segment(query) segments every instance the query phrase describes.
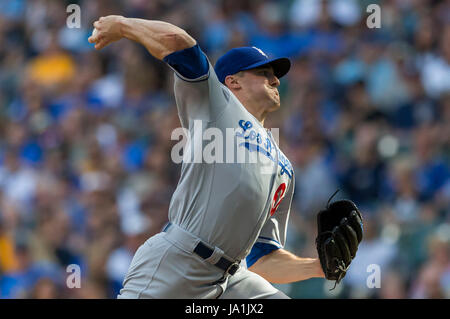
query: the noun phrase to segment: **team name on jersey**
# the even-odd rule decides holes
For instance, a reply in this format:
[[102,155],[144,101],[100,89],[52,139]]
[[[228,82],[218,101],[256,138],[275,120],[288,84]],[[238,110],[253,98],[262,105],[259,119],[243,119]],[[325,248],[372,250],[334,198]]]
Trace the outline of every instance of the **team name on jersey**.
[[248,151],[253,152],[257,152],[263,155],[268,158],[273,162],[276,163],[278,157],[278,164],[281,169],[280,175],[286,174],[291,180],[293,175],[293,170],[292,166],[290,162],[286,157],[272,141],[266,132],[261,130],[256,130],[255,127],[251,121],[241,119],[238,123],[241,131],[236,132],[236,136],[244,141],[238,143],[238,147],[245,147]]

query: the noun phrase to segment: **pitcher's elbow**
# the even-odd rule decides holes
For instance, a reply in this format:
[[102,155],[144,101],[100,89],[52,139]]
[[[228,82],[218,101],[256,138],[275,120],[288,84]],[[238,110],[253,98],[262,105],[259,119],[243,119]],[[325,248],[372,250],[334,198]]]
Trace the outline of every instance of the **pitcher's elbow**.
[[170,54],[174,52],[189,48],[195,46],[196,42],[188,33],[183,30],[179,32],[173,32],[162,35],[161,43],[163,43],[164,48],[161,53],[161,59]]

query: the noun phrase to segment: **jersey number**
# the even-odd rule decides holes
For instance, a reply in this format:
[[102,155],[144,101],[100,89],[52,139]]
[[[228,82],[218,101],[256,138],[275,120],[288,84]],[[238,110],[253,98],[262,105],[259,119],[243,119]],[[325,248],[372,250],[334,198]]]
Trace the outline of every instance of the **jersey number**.
[[282,183],[277,189],[274,195],[273,201],[272,203],[272,207],[270,211],[270,216],[272,216],[276,211],[279,205],[284,197],[285,192],[286,188],[286,184],[284,183]]

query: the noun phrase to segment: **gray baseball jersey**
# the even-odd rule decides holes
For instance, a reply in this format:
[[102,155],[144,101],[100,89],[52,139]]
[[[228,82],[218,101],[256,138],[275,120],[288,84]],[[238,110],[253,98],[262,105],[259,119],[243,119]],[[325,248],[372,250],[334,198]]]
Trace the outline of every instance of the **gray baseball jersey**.
[[[161,233],[149,239],[136,253],[119,297],[166,297],[209,298],[222,297],[241,298],[285,296],[260,277],[245,269],[245,258],[252,263],[268,251],[283,247],[285,243],[288,218],[294,189],[294,171],[289,161],[279,148],[273,136],[240,102],[228,88],[219,82],[212,66],[204,56],[207,72],[194,78],[190,71],[180,72],[192,57],[203,53],[196,47],[175,53],[167,62],[174,70],[174,92],[180,121],[187,134],[179,183],[173,195],[169,209],[169,220],[178,231],[177,235]],[[222,271],[208,262],[199,264],[200,257],[192,253],[193,244],[200,240],[204,241],[228,258],[243,262],[240,270],[224,282],[220,282]],[[257,245],[259,249],[252,250]]]

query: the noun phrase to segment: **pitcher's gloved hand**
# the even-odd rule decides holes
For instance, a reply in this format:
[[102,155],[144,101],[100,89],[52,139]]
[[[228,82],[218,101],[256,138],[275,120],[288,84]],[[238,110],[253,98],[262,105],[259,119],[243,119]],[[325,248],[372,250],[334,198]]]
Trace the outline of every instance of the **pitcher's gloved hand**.
[[351,200],[340,200],[326,206],[327,208],[319,212],[317,217],[318,235],[316,239],[316,246],[322,269],[327,280],[335,280],[335,287],[344,277],[356,253],[363,236],[363,229],[362,216],[356,205]]

